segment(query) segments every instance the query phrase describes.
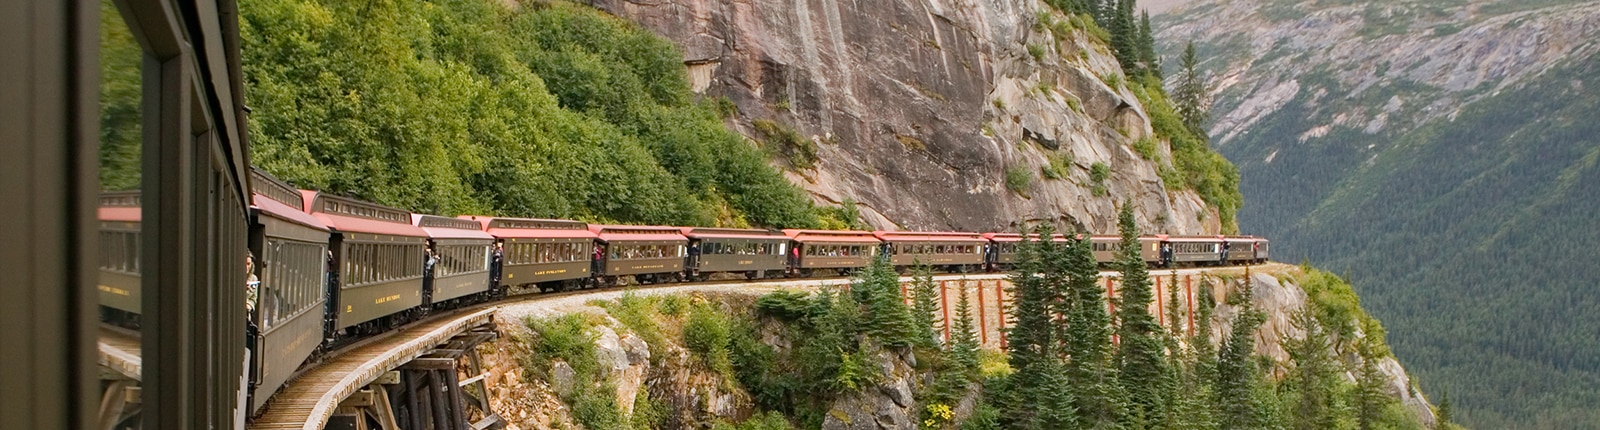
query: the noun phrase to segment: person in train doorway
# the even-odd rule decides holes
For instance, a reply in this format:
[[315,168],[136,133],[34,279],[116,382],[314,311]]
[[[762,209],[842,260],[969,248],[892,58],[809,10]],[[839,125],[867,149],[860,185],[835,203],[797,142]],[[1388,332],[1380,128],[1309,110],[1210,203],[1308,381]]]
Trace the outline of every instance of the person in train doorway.
[[1220,258],[1218,264],[1221,265],[1226,265],[1228,261],[1229,247],[1225,241],[1220,248]]
[[259,329],[255,319],[260,282],[255,272],[253,252],[246,250],[245,269],[246,273],[245,282],[245,305],[246,315],[245,326],[247,362],[249,357],[253,354],[256,348],[256,339]]
[[1171,267],[1173,262],[1173,251],[1172,244],[1163,242],[1160,248],[1160,257],[1162,265],[1166,267]]
[[490,263],[489,267],[490,271],[491,287],[498,289],[502,275],[501,271],[502,267],[504,250],[503,246],[503,242],[496,241],[493,246],[491,254]]

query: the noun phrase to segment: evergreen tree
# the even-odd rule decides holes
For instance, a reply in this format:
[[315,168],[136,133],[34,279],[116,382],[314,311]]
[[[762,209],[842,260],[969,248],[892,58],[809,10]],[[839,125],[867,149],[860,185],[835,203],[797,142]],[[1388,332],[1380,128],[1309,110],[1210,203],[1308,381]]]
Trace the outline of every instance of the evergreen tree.
[[1045,365],[1044,373],[1045,377],[1044,386],[1038,393],[1038,399],[1041,409],[1034,429],[1045,430],[1067,429],[1078,428],[1077,412],[1074,407],[1073,394],[1073,385],[1066,375],[1059,361],[1047,361]]
[[1082,428],[1099,429],[1117,428],[1124,416],[1125,407],[1111,357],[1111,322],[1102,288],[1098,285],[1099,275],[1090,239],[1080,238],[1067,245],[1066,269],[1070,272],[1068,288],[1072,305],[1068,315],[1064,343],[1069,360],[1066,366],[1066,375],[1073,383],[1074,403]]
[[1209,281],[1203,279],[1196,294],[1197,303],[1195,333],[1190,339],[1196,362],[1194,367],[1198,377],[1209,384],[1217,379],[1217,368],[1218,352],[1212,338],[1215,301],[1213,289]]
[[[1052,352],[1052,331],[1050,317],[1050,295],[1044,284],[1040,251],[1041,243],[1025,234],[1018,246],[1016,268],[1011,274],[1011,313],[1016,318],[1008,334],[1008,361],[1015,371],[1010,378],[1009,387],[1015,399],[998,405],[1002,408],[1002,419],[1007,428],[1029,428],[1039,422],[1042,405],[1038,401],[1049,381],[1050,363],[1054,356]],[[1041,237],[1048,237],[1052,231],[1046,226],[1034,231]]]
[[912,345],[916,338],[916,326],[921,322],[913,319],[901,293],[898,274],[894,271],[886,255],[880,255],[863,271],[852,287],[853,296],[859,306],[863,308],[864,320],[862,325],[864,332],[886,346],[900,347]]
[[938,345],[943,326],[943,321],[938,315],[940,297],[933,280],[932,268],[918,261],[913,269],[914,277],[912,293],[913,306],[912,311],[913,316],[916,321],[916,344],[927,347],[934,347]]
[[1447,391],[1441,391],[1441,396],[1437,408],[1437,413],[1436,415],[1438,428],[1447,429],[1454,427],[1453,414],[1453,407],[1449,398]]
[[[1388,379],[1378,366],[1379,356],[1375,353],[1370,341],[1363,340],[1358,346],[1358,351],[1362,361],[1357,377],[1357,385],[1355,395],[1356,417],[1357,425],[1360,430],[1368,430],[1380,428],[1384,411],[1393,400],[1387,393]],[[1448,397],[1441,397],[1440,410],[1437,428],[1447,429]]]
[[1209,89],[1197,69],[1198,61],[1194,45],[1192,41],[1186,45],[1181,61],[1177,86],[1174,92],[1174,106],[1185,125],[1198,136],[1206,136],[1202,126],[1209,118],[1207,107],[1209,103]]
[[1338,394],[1339,376],[1342,372],[1340,364],[1333,356],[1329,336],[1317,320],[1303,310],[1292,315],[1292,324],[1306,333],[1303,338],[1285,340],[1285,347],[1293,363],[1284,385],[1297,394],[1292,416],[1293,428],[1299,430],[1333,429],[1340,427],[1342,402]]
[[1139,65],[1139,33],[1138,26],[1133,15],[1135,0],[1116,0],[1114,7],[1113,14],[1109,31],[1112,37],[1111,43],[1114,55],[1127,76],[1138,76],[1142,74],[1142,70]]
[[959,288],[956,315],[956,319],[953,324],[949,349],[951,360],[957,364],[970,379],[975,379],[977,375],[980,346],[975,332],[965,279]]
[[1218,429],[1217,410],[1211,406],[1215,404],[1217,372],[1217,352],[1211,337],[1212,327],[1211,322],[1215,305],[1209,283],[1203,281],[1196,293],[1196,310],[1194,335],[1189,337],[1189,360],[1185,383],[1185,390],[1189,413],[1188,414],[1192,429]]
[[1253,358],[1255,346],[1254,335],[1263,320],[1261,313],[1253,308],[1250,290],[1247,286],[1234,301],[1238,309],[1228,336],[1223,339],[1218,352],[1215,404],[1214,409],[1219,412],[1218,423],[1220,429],[1257,429],[1266,425],[1257,401],[1256,390],[1261,381]]
[[1149,16],[1148,11],[1141,11],[1141,17],[1139,27],[1138,53],[1139,55],[1140,66],[1143,73],[1153,76],[1159,81],[1162,77],[1162,73],[1159,59],[1154,46],[1154,38]]
[[1143,416],[1154,423],[1162,420],[1157,407],[1161,401],[1160,381],[1165,371],[1164,349],[1165,345],[1160,336],[1161,328],[1149,310],[1152,299],[1151,283],[1145,262],[1142,256],[1138,228],[1134,220],[1132,202],[1124,203],[1119,215],[1119,226],[1122,236],[1121,246],[1116,263],[1121,272],[1121,285],[1116,314],[1117,332],[1120,342],[1116,357],[1123,389],[1130,398],[1129,413]]

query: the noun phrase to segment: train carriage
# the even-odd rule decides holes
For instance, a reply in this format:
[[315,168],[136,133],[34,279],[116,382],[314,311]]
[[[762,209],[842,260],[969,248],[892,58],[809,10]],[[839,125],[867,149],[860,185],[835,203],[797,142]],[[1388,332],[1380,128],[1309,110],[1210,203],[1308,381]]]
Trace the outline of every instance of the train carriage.
[[679,228],[665,227],[621,225],[590,225],[589,230],[596,234],[597,252],[598,257],[594,263],[596,275],[600,284],[609,285],[618,283],[622,276],[632,276],[640,283],[676,281],[683,273],[688,241]]
[[1226,237],[1224,240],[1226,253],[1225,254],[1226,259],[1225,264],[1251,264],[1255,259],[1256,240],[1251,237]]
[[1254,238],[1256,244],[1254,254],[1256,264],[1263,264],[1270,261],[1269,245],[1270,241],[1268,239],[1260,237]]
[[141,309],[141,218],[140,195],[138,191],[103,192],[97,214],[99,227],[98,278],[97,289],[102,310],[102,318],[105,322],[137,328],[138,319]]
[[258,170],[252,173],[251,225],[248,243],[255,260],[260,283],[257,289],[257,303],[249,317],[256,327],[253,340],[255,354],[251,354],[250,377],[252,392],[251,411],[259,410],[276,390],[315,352],[323,341],[329,231],[321,221],[304,211],[304,201],[300,192]]
[[1174,265],[1218,265],[1224,263],[1223,238],[1219,236],[1173,236],[1164,239],[1163,244],[1171,248],[1170,262]]
[[[1122,238],[1118,235],[1093,235],[1091,239],[1092,252],[1098,264],[1102,266],[1108,266],[1114,264],[1119,256],[1122,246]],[[1165,236],[1139,236],[1141,259],[1153,267],[1163,267],[1168,265],[1167,257],[1162,251],[1162,244]]]
[[790,269],[799,276],[809,276],[817,270],[834,270],[843,275],[867,266],[877,254],[882,243],[872,232],[859,231],[805,230],[790,229],[783,231],[793,242],[790,252]]
[[471,220],[431,215],[412,214],[412,223],[428,235],[427,245],[435,260],[431,268],[425,267],[428,276],[424,278],[425,304],[431,305],[470,296],[484,298],[492,294],[494,285],[490,272],[491,258],[495,237],[481,230],[481,224]]
[[[989,248],[986,252],[989,270],[993,271],[1008,270],[1015,264],[1023,236],[1019,233],[986,233],[981,236],[991,241]],[[1059,234],[1054,234],[1052,240],[1059,243],[1067,242],[1066,236]],[[1027,234],[1028,240],[1038,240],[1039,236],[1035,234]]]
[[559,291],[578,287],[591,276],[591,265],[596,234],[590,231],[587,224],[579,221],[563,220],[472,216],[462,216],[458,218],[479,222],[483,230],[495,238],[503,249],[499,285],[506,294],[520,294],[528,292]]
[[787,267],[786,257],[790,244],[789,237],[779,232],[755,229],[734,229],[688,227],[680,229],[689,242],[686,274],[691,278],[702,279],[711,274],[721,272],[742,274],[749,279],[757,279],[781,274]]
[[353,330],[359,332],[381,331],[385,326],[393,326],[415,317],[423,303],[423,271],[427,233],[410,223],[410,214],[405,211],[358,200],[303,190],[309,211],[331,229],[332,235],[330,243],[338,275],[330,298],[332,310],[330,330]]
[[942,269],[948,272],[965,272],[980,268],[984,263],[984,252],[989,240],[977,233],[947,232],[921,232],[877,231],[874,236],[883,241],[892,265],[903,268],[919,263]]

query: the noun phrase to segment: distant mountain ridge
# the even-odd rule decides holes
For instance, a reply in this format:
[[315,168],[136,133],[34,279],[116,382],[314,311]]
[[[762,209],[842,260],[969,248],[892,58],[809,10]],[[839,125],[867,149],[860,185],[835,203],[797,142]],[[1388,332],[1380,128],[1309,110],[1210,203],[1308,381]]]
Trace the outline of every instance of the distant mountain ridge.
[[1482,428],[1600,428],[1600,397],[1599,318],[1592,292],[1600,277],[1590,250],[1600,228],[1600,124],[1600,1],[1296,2],[1281,0],[1221,1],[1201,0],[1157,17],[1155,26],[1169,65],[1187,40],[1194,40],[1215,90],[1213,141],[1241,170],[1241,189],[1249,204],[1240,211],[1240,229],[1273,236],[1279,259],[1303,259],[1349,274],[1374,315],[1401,329],[1390,335],[1395,351],[1434,396],[1447,391],[1463,423]]

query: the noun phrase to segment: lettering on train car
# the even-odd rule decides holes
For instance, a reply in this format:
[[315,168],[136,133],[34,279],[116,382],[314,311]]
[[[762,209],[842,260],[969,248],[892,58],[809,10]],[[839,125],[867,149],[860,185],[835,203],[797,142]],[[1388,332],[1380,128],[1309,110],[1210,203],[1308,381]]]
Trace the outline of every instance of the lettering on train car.
[[124,296],[130,296],[130,292],[124,289],[112,287],[105,285],[98,285],[98,288],[100,291]]
[[380,304],[385,303],[397,300],[401,297],[397,294],[396,295],[392,295],[384,297],[379,298],[374,301],[374,304]]
[[533,274],[536,276],[550,275],[567,273],[568,269],[556,269],[537,271]]

